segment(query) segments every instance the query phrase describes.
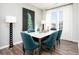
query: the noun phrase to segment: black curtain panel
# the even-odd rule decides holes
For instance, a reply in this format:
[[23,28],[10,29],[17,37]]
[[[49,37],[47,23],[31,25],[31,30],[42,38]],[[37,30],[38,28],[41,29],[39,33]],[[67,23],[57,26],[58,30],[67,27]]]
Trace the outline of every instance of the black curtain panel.
[[35,24],[35,12],[31,10],[24,8],[22,9],[23,15],[23,21],[22,25],[23,23],[22,30],[24,31],[31,30],[29,29],[34,29],[35,27],[34,28]]

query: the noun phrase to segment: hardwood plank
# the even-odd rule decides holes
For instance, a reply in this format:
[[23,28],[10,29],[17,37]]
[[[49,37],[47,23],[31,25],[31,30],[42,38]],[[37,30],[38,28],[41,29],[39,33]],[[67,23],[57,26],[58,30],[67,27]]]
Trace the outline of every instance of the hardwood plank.
[[[65,40],[61,40],[61,42],[60,47],[56,47],[56,50],[51,52],[54,54],[52,55],[78,55],[79,54],[78,51],[78,44],[75,42],[73,42]],[[0,50],[0,55],[23,55],[22,46],[22,44],[17,44],[19,45],[15,45],[12,49],[7,48]],[[42,55],[50,55],[50,53],[43,51],[42,50]],[[27,54],[27,53],[26,52],[26,54]]]

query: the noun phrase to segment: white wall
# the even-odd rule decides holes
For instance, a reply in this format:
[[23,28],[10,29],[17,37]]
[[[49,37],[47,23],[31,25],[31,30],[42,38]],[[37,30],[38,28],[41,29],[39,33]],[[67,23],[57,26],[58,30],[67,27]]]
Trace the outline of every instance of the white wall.
[[79,50],[79,2],[77,5],[78,10],[77,8],[77,23],[76,21],[77,24],[78,33],[77,31],[78,35],[77,33],[78,41],[78,52]]
[[42,14],[41,10],[35,7],[28,4],[26,4],[14,3],[16,4],[12,3],[14,4],[8,3],[1,3],[0,6],[0,48],[1,48],[6,45],[9,45],[9,24],[5,23],[5,16],[15,16],[17,21],[16,22],[13,26],[13,34],[14,32],[13,36],[14,40],[13,39],[14,43],[17,42],[23,41],[21,39],[20,31],[21,33],[22,30],[22,9],[23,7],[29,9],[33,10],[34,12],[35,10],[35,24],[36,24],[40,25],[40,21],[42,18],[41,12]]

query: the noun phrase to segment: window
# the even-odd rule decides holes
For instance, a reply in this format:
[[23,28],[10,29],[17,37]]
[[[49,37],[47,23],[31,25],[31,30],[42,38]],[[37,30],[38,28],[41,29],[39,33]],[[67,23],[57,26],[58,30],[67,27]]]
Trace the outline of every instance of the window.
[[52,28],[61,29],[63,25],[63,18],[62,20],[63,16],[63,12],[64,11],[60,10],[56,9],[58,10],[48,10],[46,13],[46,26],[49,27],[50,30]]

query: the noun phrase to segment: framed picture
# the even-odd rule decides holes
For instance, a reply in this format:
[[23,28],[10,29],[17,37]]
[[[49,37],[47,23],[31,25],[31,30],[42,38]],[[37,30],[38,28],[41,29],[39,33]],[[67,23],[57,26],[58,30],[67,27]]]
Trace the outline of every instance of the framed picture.
[[22,30],[24,31],[31,30],[35,29],[34,25],[35,27],[35,12],[31,10],[24,8],[22,9],[23,15],[23,26]]

